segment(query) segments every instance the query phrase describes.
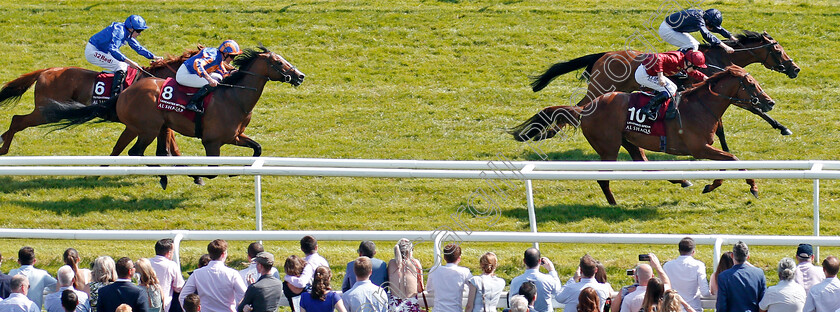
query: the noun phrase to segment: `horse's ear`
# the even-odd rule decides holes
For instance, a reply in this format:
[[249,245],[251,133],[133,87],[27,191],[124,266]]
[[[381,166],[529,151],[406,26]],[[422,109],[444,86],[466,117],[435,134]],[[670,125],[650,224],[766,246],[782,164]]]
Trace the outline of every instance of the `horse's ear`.
[[264,51],[268,51],[268,50],[259,40],[258,42],[258,48]]

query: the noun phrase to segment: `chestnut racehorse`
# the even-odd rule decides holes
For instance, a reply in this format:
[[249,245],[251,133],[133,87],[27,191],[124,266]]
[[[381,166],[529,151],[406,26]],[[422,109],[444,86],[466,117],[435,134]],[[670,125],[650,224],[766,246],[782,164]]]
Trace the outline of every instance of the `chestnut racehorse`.
[[[556,63],[541,75],[536,77],[532,83],[533,92],[541,90],[551,82],[555,77],[586,67],[583,77],[589,80],[586,96],[578,102],[576,106],[582,106],[599,96],[611,91],[630,92],[639,90],[640,86],[634,78],[634,72],[646,55],[642,52],[630,50],[625,50],[592,54],[565,62]],[[800,69],[786,53],[783,47],[766,32],[762,33],[747,31],[736,36],[737,41],[723,40],[728,45],[735,48],[735,52],[731,54],[727,53],[720,47],[706,44],[701,44],[699,50],[705,54],[708,68],[702,70],[706,75],[710,76],[728,66],[735,65],[742,67],[755,63],[759,63],[772,70],[785,74],[791,78],[797,77]],[[761,117],[784,135],[793,134],[790,130],[761,111],[753,109],[747,109],[751,112]],[[722,123],[716,133],[721,142],[721,146],[724,151],[729,151]]]
[[[56,103],[45,108],[44,113],[50,121],[64,120],[66,126],[84,123],[98,117],[112,122],[116,118],[126,126],[123,135],[137,135],[137,142],[128,151],[129,156],[142,156],[148,146],[157,138],[158,142],[157,154],[163,157],[161,145],[165,142],[166,130],[171,129],[186,136],[201,138],[207,156],[219,156],[221,145],[230,144],[252,148],[254,157],[261,155],[261,147],[257,142],[243,134],[250,121],[252,112],[268,81],[287,82],[294,86],[299,86],[306,76],[279,55],[261,46],[257,49],[247,49],[232,62],[239,69],[223,80],[219,88],[214,91],[210,102],[206,104],[204,114],[200,116],[203,132],[196,133],[195,123],[180,113],[158,109],[156,105],[165,79],[149,78],[139,80],[121,93],[116,100],[110,100],[99,105],[83,106],[77,103]],[[161,186],[165,188],[168,180],[162,175]]]
[[[0,142],[4,142],[0,149],[0,155],[7,154],[15,134],[29,127],[40,125],[47,123],[41,112],[41,108],[55,101],[60,102],[74,101],[88,105],[91,103],[94,84],[97,76],[100,72],[76,67],[54,67],[37,70],[23,75],[16,79],[6,83],[0,91],[0,106],[12,103],[17,103],[22,95],[34,84],[34,109],[30,114],[13,116],[9,129],[0,136]],[[169,56],[165,59],[152,62],[150,66],[138,72],[135,81],[148,76],[146,72],[156,77],[174,77],[181,64],[200,50],[187,50],[178,57]],[[134,138],[133,136],[121,136],[114,147],[111,154],[113,156],[119,155]],[[174,140],[174,134],[170,133],[169,144],[172,154],[181,155]]]
[[[690,155],[698,159],[727,160],[738,160],[735,156],[712,146],[715,131],[724,113],[730,104],[749,110],[759,110],[766,112],[772,109],[774,102],[761,88],[754,78],[740,67],[733,65],[712,76],[707,80],[683,92],[681,100],[678,106],[679,118],[666,121],[666,143],[662,151],[660,137],[633,132],[625,131],[628,114],[630,94],[621,92],[611,92],[600,96],[583,106],[555,106],[546,108],[523,123],[513,128],[509,131],[517,141],[540,140],[552,137],[558,129],[568,125],[580,128],[587,140],[599,155],[602,161],[616,161],[621,146],[625,147],[635,161],[645,161],[644,157],[639,148],[676,155]],[[607,179],[598,182],[610,205],[616,204]],[[718,179],[704,188],[703,193],[709,192],[721,185],[722,181]],[[757,197],[758,192],[754,180],[747,179],[751,193]]]

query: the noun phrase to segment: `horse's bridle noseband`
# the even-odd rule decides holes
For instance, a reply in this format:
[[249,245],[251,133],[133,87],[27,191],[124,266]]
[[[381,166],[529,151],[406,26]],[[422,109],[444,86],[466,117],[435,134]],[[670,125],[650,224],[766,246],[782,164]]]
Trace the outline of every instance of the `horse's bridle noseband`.
[[[749,48],[744,47],[743,49],[735,49],[735,51],[745,51],[749,52],[752,56],[758,59],[758,57],[752,50],[764,48],[768,48],[768,52],[761,64],[766,64],[769,57],[772,56],[777,65],[770,69],[781,73],[785,73],[788,67],[793,67],[793,61],[789,59],[790,60],[783,60],[781,53],[774,48],[780,44],[777,41],[773,40],[771,42],[763,45]],[[739,42],[737,43],[743,47],[742,43]]]
[[761,98],[758,96],[762,95],[766,96],[766,94],[763,90],[759,92],[754,85],[750,85],[749,90],[745,81],[750,74],[748,73],[738,78],[742,89],[748,92],[750,98],[748,99],[726,96],[713,91],[712,88],[712,84],[708,84],[708,86],[710,93],[716,96],[727,99],[731,101],[743,104],[748,104],[752,107],[758,106],[761,102]]
[[[269,81],[291,82],[292,78],[292,74],[296,71],[296,67],[290,63],[286,62],[289,66],[289,70],[283,70],[281,66],[279,69],[274,62],[269,61],[268,63],[270,67],[282,75],[284,77],[281,79],[273,79],[269,76],[264,75],[260,75],[249,71],[239,70],[239,72],[263,78]],[[272,56],[277,55],[273,52],[269,52]]]

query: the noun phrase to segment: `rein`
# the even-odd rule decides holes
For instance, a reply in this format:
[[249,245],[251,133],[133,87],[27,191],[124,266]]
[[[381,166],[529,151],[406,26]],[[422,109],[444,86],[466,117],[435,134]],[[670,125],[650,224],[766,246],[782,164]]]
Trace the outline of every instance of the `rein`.
[[[715,96],[723,98],[736,102],[744,104],[754,104],[758,102],[758,97],[755,95],[750,95],[750,99],[745,99],[732,97],[720,94],[712,90],[712,83],[707,84],[708,89],[711,94]],[[746,76],[739,77],[739,82],[742,88],[746,90],[746,86],[745,86],[743,81],[744,77],[749,76],[749,74],[744,75]]]
[[[765,44],[758,46],[750,48],[745,47],[739,40],[737,44],[745,48],[739,49],[734,49],[735,52],[745,51],[749,52],[757,61],[758,57],[752,50],[778,46],[780,44],[775,40],[770,43]],[[784,72],[785,68],[784,61],[771,50],[770,49],[761,64],[766,64],[768,59],[772,55],[777,65],[773,67],[773,70],[780,72]]]

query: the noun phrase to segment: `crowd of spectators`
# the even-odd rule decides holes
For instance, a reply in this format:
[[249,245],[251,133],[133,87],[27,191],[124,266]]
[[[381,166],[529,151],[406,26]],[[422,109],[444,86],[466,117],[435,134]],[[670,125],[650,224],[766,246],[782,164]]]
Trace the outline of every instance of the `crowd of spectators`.
[[750,248],[740,241],[722,255],[714,273],[707,279],[705,263],[694,258],[695,242],[688,236],[678,243],[679,256],[663,264],[655,254],[641,254],[635,268],[627,271],[633,278],[633,284],[622,287],[617,291],[608,283],[605,266],[589,254],[581,256],[576,272],[563,284],[550,259],[535,248],[525,249],[522,260],[525,270],[506,285],[506,281],[495,274],[499,261],[493,252],[485,252],[479,259],[478,275],[472,275],[471,270],[460,265],[462,252],[460,244],[447,244],[443,249],[443,264],[424,271],[422,264],[414,257],[412,241],[402,238],[394,247],[394,258],[387,262],[376,258],[376,245],[370,241],[361,242],[357,251],[358,257],[347,263],[340,291],[331,286],[332,272],[326,259],[318,253],[318,242],[313,236],[304,236],[299,243],[303,257],[292,255],[285,258],[282,277],[275,265],[275,257],[257,241],[247,247],[248,267],[240,271],[227,267],[228,243],[220,238],[210,242],[198,268],[185,280],[180,265],[173,261],[173,240],[161,239],[154,245],[155,257],[134,260],[124,257],[115,260],[108,256],[97,257],[91,265],[92,270],[80,267],[81,259],[77,250],[68,247],[62,257],[63,263],[54,276],[36,267],[35,249],[26,245],[18,251],[18,267],[6,274],[0,273],[0,312],[129,312],[276,312],[285,296],[292,311],[309,312],[429,312],[487,312],[496,310],[501,301],[509,306],[504,312],[549,312],[555,309],[553,302],[562,303],[564,311],[593,312],[685,312],[703,311],[702,298],[716,298],[716,311],[769,311],[840,312],[840,281],[837,277],[840,262],[836,256],[828,256],[816,267],[812,245],[800,244],[794,257],[780,259],[777,267],[779,283],[768,287],[763,270],[750,264]]

